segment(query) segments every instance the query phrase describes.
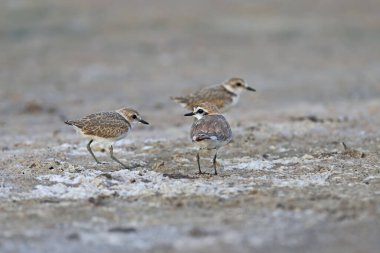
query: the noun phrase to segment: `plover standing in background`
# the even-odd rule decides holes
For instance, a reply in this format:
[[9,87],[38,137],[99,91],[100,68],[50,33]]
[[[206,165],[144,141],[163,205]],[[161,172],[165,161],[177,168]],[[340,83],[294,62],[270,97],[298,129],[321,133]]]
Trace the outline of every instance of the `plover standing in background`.
[[112,143],[122,139],[126,137],[131,128],[133,123],[138,122],[145,124],[150,124],[143,120],[137,111],[129,108],[123,108],[118,110],[109,112],[102,112],[91,114],[82,118],[83,119],[65,121],[65,123],[72,126],[80,133],[85,137],[91,139],[87,145],[87,149],[98,164],[101,164],[94,154],[91,149],[91,144],[94,140],[103,141],[111,143],[110,148],[110,155],[112,159],[121,165],[125,168],[129,168],[117,159],[113,154],[113,148]]
[[216,165],[216,161],[218,149],[227,144],[232,140],[232,132],[229,124],[222,114],[220,114],[216,106],[210,103],[203,103],[198,106],[194,107],[193,112],[185,114],[184,116],[194,116],[196,119],[191,127],[191,131],[190,135],[193,143],[196,143],[199,147],[197,154],[197,162],[200,175],[202,173],[200,165],[200,161],[199,150],[215,150],[215,154],[213,160],[214,174],[217,175]]
[[208,102],[214,104],[220,111],[224,111],[238,102],[240,95],[243,90],[256,91],[256,90],[248,86],[244,80],[240,78],[232,78],[222,83],[222,84],[204,88],[193,93],[189,95],[181,97],[171,97],[172,100],[180,104],[187,109],[191,110],[197,105]]

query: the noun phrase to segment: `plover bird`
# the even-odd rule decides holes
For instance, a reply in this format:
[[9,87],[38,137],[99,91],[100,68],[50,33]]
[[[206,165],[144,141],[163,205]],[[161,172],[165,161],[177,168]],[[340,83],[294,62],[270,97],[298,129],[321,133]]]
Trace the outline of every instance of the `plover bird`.
[[256,91],[256,90],[248,86],[244,80],[240,78],[232,78],[222,83],[222,84],[204,88],[197,91],[189,95],[181,97],[171,97],[172,100],[180,104],[187,109],[191,110],[197,105],[207,102],[214,104],[221,111],[225,111],[238,102],[240,95],[243,90]]
[[216,164],[217,153],[220,148],[225,145],[229,143],[232,139],[232,132],[229,124],[223,115],[221,115],[216,106],[210,103],[203,103],[198,106],[195,106],[192,112],[186,114],[183,116],[194,116],[196,119],[191,127],[191,131],[190,135],[192,142],[197,144],[199,147],[197,154],[197,161],[199,173],[202,174],[200,163],[200,158],[199,154],[200,150],[215,150],[215,154],[213,160],[214,174],[217,175]]
[[71,120],[65,121],[65,123],[72,126],[81,134],[85,137],[89,138],[90,140],[87,145],[87,149],[98,164],[101,164],[94,154],[91,148],[91,144],[94,140],[106,142],[111,143],[109,150],[111,158],[125,168],[129,168],[117,159],[113,154],[113,143],[126,137],[131,128],[133,123],[138,122],[149,125],[149,123],[143,120],[137,111],[133,109],[129,108],[123,108],[118,110],[109,112],[102,112],[91,114],[82,118],[78,120]]

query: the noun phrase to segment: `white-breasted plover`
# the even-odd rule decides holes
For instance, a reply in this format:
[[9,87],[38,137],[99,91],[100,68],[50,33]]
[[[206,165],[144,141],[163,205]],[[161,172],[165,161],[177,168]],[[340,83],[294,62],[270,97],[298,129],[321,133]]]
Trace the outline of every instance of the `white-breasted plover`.
[[191,110],[197,105],[208,102],[213,104],[221,111],[225,111],[238,102],[240,95],[243,90],[256,91],[255,89],[250,87],[243,79],[239,78],[232,78],[227,80],[221,84],[208,87],[199,90],[193,93],[186,96],[178,97],[171,97],[172,100],[180,104],[187,109]]
[[184,116],[194,116],[196,119],[191,127],[191,131],[190,135],[192,142],[197,144],[199,148],[197,155],[197,162],[200,175],[202,173],[200,165],[200,161],[199,150],[215,150],[215,154],[213,160],[214,174],[217,175],[216,164],[217,153],[220,148],[225,145],[229,143],[232,139],[232,132],[229,124],[223,115],[222,116],[216,106],[210,103],[203,103],[194,107],[193,112],[185,114]]

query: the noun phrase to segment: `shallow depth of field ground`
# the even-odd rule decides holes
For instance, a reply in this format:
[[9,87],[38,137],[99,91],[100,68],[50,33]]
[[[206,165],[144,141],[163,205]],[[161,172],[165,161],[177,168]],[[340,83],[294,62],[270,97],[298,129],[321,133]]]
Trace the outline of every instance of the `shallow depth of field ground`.
[[[269,1],[137,1],[91,1],[5,0],[0,5],[0,252],[338,252],[377,252],[380,247],[380,17],[380,2],[375,0]],[[182,116],[187,111],[169,100],[169,96],[183,94],[206,85],[220,82],[231,76],[242,76],[258,92],[244,93],[239,104],[225,114],[233,129],[234,141],[219,152],[218,176],[196,174],[195,150],[188,137],[191,120]],[[74,119],[93,112],[117,109],[124,106],[136,107],[151,126],[137,126],[128,138],[115,144],[115,156],[135,169],[126,171],[108,157],[106,146],[99,144],[93,145],[96,155],[108,164],[97,166],[86,150],[86,141],[62,122],[66,119]],[[205,171],[212,172],[211,155],[204,154],[201,161]]]

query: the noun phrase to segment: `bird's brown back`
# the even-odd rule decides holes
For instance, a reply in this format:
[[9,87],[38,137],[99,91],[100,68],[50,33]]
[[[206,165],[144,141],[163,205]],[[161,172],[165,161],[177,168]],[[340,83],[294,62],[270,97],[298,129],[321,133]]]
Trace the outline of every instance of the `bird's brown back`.
[[202,103],[208,102],[213,104],[220,109],[225,107],[233,102],[233,97],[237,95],[225,89],[222,85],[215,86],[204,88],[194,93],[184,97],[180,97],[174,98],[177,102],[185,104],[187,109],[192,110],[194,106],[196,106]]
[[128,132],[131,126],[129,122],[122,116],[116,112],[101,112],[99,113],[91,114],[81,119],[77,120],[68,121],[67,124],[73,125],[77,127],[81,130],[83,134],[95,136],[103,138],[116,138]]

